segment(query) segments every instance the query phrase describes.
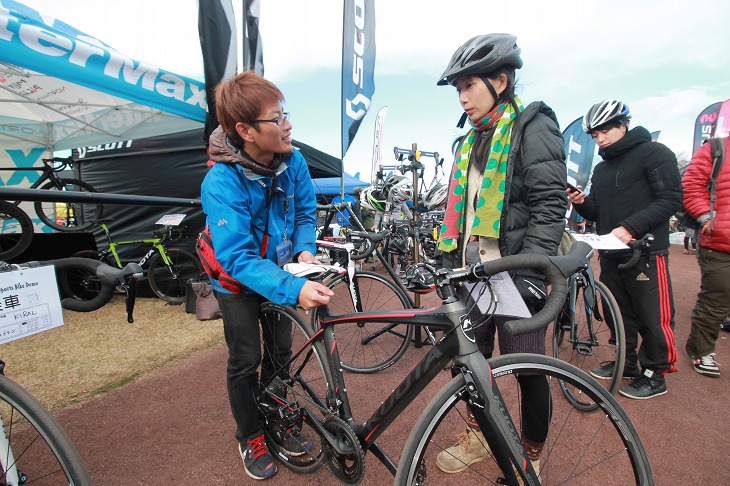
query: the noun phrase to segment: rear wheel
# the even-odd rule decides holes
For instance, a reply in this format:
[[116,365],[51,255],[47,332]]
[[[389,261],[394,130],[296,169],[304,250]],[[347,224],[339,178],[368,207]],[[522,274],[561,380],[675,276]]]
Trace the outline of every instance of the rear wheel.
[[[263,369],[261,378],[262,394],[258,402],[264,421],[267,444],[273,455],[288,468],[299,473],[311,473],[321,468],[325,464],[326,449],[312,425],[312,419],[324,423],[328,417],[333,417],[329,410],[334,410],[334,384],[323,341],[309,341],[314,333],[309,325],[305,323],[293,309],[266,302],[261,305],[259,316],[263,329],[271,329],[282,321],[291,323],[292,355],[281,354],[270,348],[262,335],[263,354],[272,358],[273,368],[266,367],[270,376],[266,376]],[[292,446],[298,449],[294,455],[287,451]]]
[[[518,435],[522,435],[523,413],[523,398],[516,376],[545,376],[553,396],[560,393],[561,383],[567,383],[599,405],[603,413],[591,414],[581,413],[564,400],[553,400],[548,435],[539,459],[538,478],[541,485],[574,484],[620,484],[653,485],[653,479],[648,459],[638,434],[625,411],[611,394],[586,373],[566,363],[548,356],[521,354],[510,354],[491,359],[492,375],[504,400],[504,408],[501,413],[509,415]],[[488,446],[481,433],[471,433],[467,455],[459,456],[468,460],[460,461],[454,457],[462,447],[452,449],[454,456],[446,452],[466,430],[466,402],[470,396],[464,376],[460,374],[446,385],[431,401],[414,427],[401,455],[395,483],[401,485],[448,484],[456,479],[460,485],[505,484],[505,476],[488,450]],[[453,463],[456,469],[463,469],[457,475],[444,473],[436,463],[442,464]]]
[[[342,367],[349,371],[359,373],[374,373],[390,366],[403,356],[412,340],[414,327],[404,324],[393,324],[386,321],[380,322],[369,322],[340,325],[336,328],[337,342]],[[343,279],[336,280],[328,286],[336,293],[330,298],[329,309],[330,314],[334,315],[368,311],[405,309],[410,307],[407,297],[402,294],[393,282],[379,274],[367,271],[356,271],[354,277],[354,285],[360,304],[356,310],[348,283]],[[312,328],[318,327],[318,308],[312,311]]]
[[34,228],[30,217],[19,207],[11,203],[4,201],[0,201],[0,261],[6,261],[11,260],[19,256],[29,247],[34,235]]
[[148,274],[148,282],[151,289],[159,298],[171,303],[181,303],[186,300],[187,286],[187,280],[200,278],[203,271],[202,265],[196,256],[186,250],[173,248],[165,250],[172,264],[168,267],[158,252],[150,260]]
[[[77,300],[84,301],[91,300],[99,294],[102,288],[101,282],[95,271],[94,272],[80,268],[69,268],[68,270],[58,271],[58,279],[61,290],[64,296]],[[71,255],[75,258],[85,258],[100,261],[114,267],[119,266],[111,255],[102,256],[102,252],[91,250],[83,250]]]
[[[35,210],[39,218],[48,226],[59,231],[83,231],[89,229],[94,225],[94,221],[101,219],[102,207],[101,203],[85,202],[45,202],[39,201],[34,203]],[[96,192],[95,188],[86,182],[75,179],[60,179],[60,190],[52,180],[45,184],[40,188],[47,191],[58,191],[82,193]]]

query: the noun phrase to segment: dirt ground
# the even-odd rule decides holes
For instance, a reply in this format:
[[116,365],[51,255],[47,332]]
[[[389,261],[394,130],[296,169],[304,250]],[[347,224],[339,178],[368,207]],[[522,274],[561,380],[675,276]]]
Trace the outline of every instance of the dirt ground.
[[[158,370],[145,377],[77,406],[58,411],[57,415],[75,442],[88,465],[95,485],[255,484],[243,471],[233,435],[234,425],[229,409],[225,384],[226,348],[221,344]],[[689,316],[699,288],[699,269],[694,257],[682,254],[680,245],[673,245],[670,261],[676,311],[676,336],[680,372],[667,377],[669,393],[653,399],[640,401],[619,397],[639,432],[648,452],[657,485],[730,484],[730,471],[723,451],[730,450],[730,425],[726,403],[730,393],[730,371],[723,370],[720,379],[707,378],[694,372],[683,347],[689,330]],[[347,375],[348,391],[367,390],[355,399],[374,408],[367,397],[385,397],[427,349],[411,348],[397,365],[376,375]],[[413,405],[380,441],[396,457],[418,412],[427,402],[424,393],[424,401]],[[283,485],[305,484],[339,484],[326,468],[312,476],[299,476],[281,467],[273,482]],[[392,477],[374,456],[368,454],[365,485],[392,484]],[[717,361],[730,364],[729,333],[722,333],[717,345]],[[221,325],[219,320],[207,325]]]

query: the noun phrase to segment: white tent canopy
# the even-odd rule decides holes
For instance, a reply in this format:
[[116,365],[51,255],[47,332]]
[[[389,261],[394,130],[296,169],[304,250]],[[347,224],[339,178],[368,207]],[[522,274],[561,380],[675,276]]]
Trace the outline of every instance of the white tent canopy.
[[44,18],[37,12],[13,0],[0,0],[0,151],[5,159],[8,149],[23,150],[42,147],[47,151],[61,150],[179,132],[201,127],[204,122],[207,106],[203,82],[190,79],[129,58],[103,43],[57,20]]

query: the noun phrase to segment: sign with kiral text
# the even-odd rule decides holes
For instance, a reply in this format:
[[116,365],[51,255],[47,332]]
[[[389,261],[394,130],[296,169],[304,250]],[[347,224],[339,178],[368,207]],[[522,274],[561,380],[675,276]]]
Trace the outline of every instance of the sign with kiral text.
[[5,343],[63,325],[63,314],[53,265],[34,268],[17,270],[10,272],[0,272],[0,344]]

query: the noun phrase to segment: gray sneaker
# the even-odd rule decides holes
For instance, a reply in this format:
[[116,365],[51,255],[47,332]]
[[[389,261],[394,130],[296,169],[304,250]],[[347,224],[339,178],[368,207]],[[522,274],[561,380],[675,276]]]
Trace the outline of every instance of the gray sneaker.
[[701,374],[712,377],[719,378],[720,374],[719,366],[715,359],[716,353],[709,353],[709,354],[696,359],[692,359],[692,363],[695,370],[696,371]]

